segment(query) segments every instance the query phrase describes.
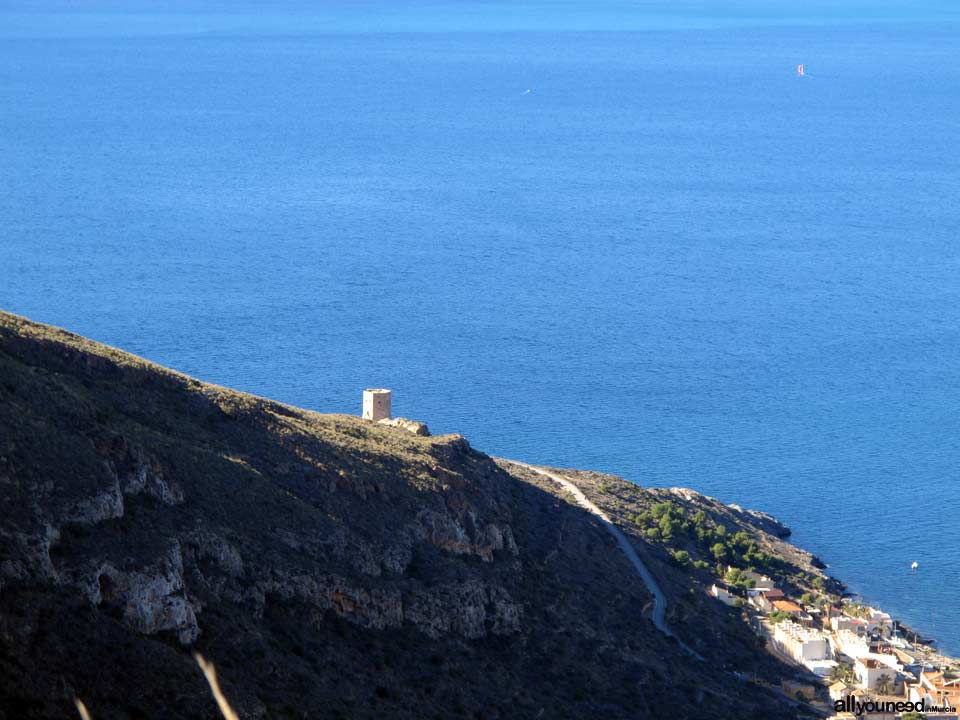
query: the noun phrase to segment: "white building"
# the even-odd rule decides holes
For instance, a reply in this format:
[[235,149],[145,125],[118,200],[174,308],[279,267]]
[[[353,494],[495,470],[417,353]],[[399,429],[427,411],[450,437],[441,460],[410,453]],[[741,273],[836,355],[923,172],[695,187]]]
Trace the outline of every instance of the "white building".
[[854,666],[854,670],[858,680],[858,685],[865,690],[875,691],[877,688],[877,681],[884,675],[888,677],[891,681],[891,690],[897,680],[897,671],[873,658],[865,658],[856,660]]
[[363,391],[363,396],[362,415],[363,419],[376,422],[391,417],[391,392],[389,389],[375,388],[368,388]]
[[830,676],[835,668],[838,666],[838,662],[831,659],[823,659],[819,660],[808,660],[803,663],[808,670],[815,675],[821,678],[826,678]]
[[835,630],[844,629],[856,630],[869,632],[880,626],[893,629],[893,621],[890,614],[869,606],[860,606],[857,612],[858,617],[852,614],[852,606],[847,605],[842,609],[843,615],[835,619],[831,619],[831,624]]
[[855,660],[860,658],[867,657],[870,653],[869,643],[866,639],[855,632],[848,629],[840,629],[834,636],[837,651],[842,653]]
[[923,700],[927,706],[935,705],[942,706],[960,707],[960,677],[947,677],[943,671],[924,671],[919,674],[919,682],[908,685],[909,699],[914,702]]
[[713,584],[710,589],[710,595],[718,599],[727,605],[733,606],[736,599],[735,595],[729,592],[729,590],[716,584]]
[[[749,580],[753,581],[753,589],[764,591],[773,590],[776,586],[774,582],[770,577],[751,571],[743,571],[743,575]],[[728,566],[729,568],[733,566]]]
[[870,613],[867,619],[867,632],[871,631],[876,628],[881,626],[893,630],[893,621],[890,614],[868,606],[867,611]]
[[868,623],[865,619],[855,618],[841,614],[839,615],[833,615],[830,619],[830,626],[834,631],[847,630],[861,635],[867,631]]
[[779,588],[774,588],[769,590],[762,590],[749,596],[751,604],[755,605],[759,609],[765,613],[771,613],[775,609],[773,603],[785,599],[784,593]]
[[846,683],[841,681],[837,681],[830,685],[828,690],[831,700],[843,700],[851,694],[854,688]]
[[789,620],[784,620],[774,626],[773,642],[782,652],[803,665],[819,676],[826,676],[837,663],[833,660],[829,641],[827,636],[821,631],[801,625]]

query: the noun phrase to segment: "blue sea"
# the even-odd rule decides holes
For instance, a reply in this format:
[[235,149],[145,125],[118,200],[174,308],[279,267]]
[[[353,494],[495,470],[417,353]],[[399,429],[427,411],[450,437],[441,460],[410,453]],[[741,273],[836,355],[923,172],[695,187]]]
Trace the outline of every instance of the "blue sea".
[[426,421],[435,432],[459,432],[488,453],[539,463],[610,471],[646,486],[684,486],[775,514],[795,529],[795,541],[821,556],[851,589],[960,653],[960,8],[956,2],[727,0],[366,1],[192,2],[1,0],[0,5],[0,307],[133,351],[203,379],[326,412],[358,413],[364,386],[390,386],[397,414]]

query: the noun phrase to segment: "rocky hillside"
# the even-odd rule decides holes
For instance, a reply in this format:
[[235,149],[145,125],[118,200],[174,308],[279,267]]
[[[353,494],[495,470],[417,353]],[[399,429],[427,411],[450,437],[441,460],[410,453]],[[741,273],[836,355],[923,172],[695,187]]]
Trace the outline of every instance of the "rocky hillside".
[[[544,478],[477,452],[460,436],[424,437],[346,416],[321,415],[203,383],[65,332],[0,312],[0,720],[70,717],[74,696],[84,699],[96,718],[212,718],[217,711],[190,653],[197,649],[217,665],[222,686],[242,718],[668,718],[797,717],[796,706],[766,685],[791,672],[762,652],[738,614],[703,595],[710,572],[676,563],[667,544],[648,537],[633,520],[658,499],[655,493],[588,473],[569,475],[622,523],[671,596],[670,621],[708,660],[696,661],[648,620],[650,595],[603,526]],[[779,542],[758,517],[717,508],[731,524],[768,543]],[[797,578],[816,569],[790,565]]]

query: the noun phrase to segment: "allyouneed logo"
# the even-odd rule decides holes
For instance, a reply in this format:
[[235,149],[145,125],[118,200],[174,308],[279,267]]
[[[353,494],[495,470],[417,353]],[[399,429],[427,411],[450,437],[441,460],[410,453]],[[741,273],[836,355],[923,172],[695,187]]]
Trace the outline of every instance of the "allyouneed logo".
[[860,716],[870,713],[878,713],[885,712],[889,713],[916,712],[957,712],[955,707],[926,706],[923,700],[917,702],[905,701],[868,701],[864,702],[856,701],[853,696],[849,696],[845,699],[835,701],[834,708],[836,712],[845,712]]

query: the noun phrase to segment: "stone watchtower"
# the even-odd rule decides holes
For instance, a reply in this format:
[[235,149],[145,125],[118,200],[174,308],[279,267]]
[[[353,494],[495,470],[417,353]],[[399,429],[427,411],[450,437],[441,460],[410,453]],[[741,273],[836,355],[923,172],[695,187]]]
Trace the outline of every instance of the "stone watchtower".
[[364,390],[363,395],[362,418],[376,422],[383,419],[391,419],[391,393],[390,389],[369,388]]

